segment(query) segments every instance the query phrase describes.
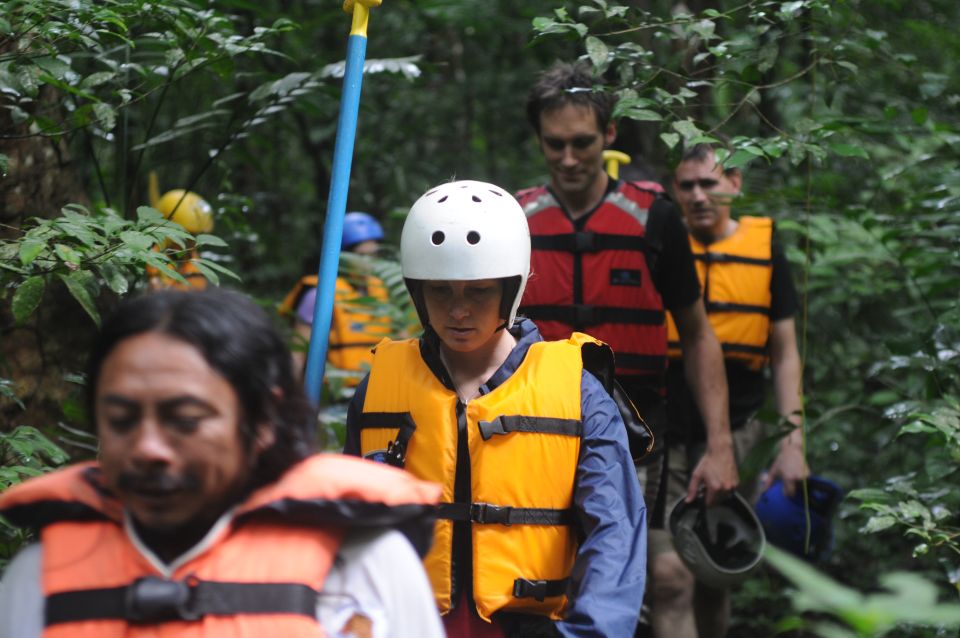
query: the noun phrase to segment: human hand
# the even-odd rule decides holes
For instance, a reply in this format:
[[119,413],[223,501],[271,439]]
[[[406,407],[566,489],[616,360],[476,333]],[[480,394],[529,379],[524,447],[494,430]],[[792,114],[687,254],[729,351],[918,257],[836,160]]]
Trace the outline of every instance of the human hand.
[[688,488],[686,499],[688,503],[693,501],[702,489],[705,493],[705,501],[708,506],[712,505],[716,500],[734,490],[739,483],[739,477],[731,445],[713,449],[709,447],[694,469]]
[[778,478],[782,480],[786,497],[792,497],[796,490],[797,483],[808,478],[810,471],[803,453],[802,443],[798,443],[791,438],[787,438],[782,442],[780,451],[773,463],[764,477],[760,490],[764,491]]

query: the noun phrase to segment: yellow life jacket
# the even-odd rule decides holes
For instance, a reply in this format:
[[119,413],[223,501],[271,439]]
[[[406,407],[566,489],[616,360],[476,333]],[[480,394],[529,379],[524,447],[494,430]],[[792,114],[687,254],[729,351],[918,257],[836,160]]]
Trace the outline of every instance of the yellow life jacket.
[[295,465],[276,482],[254,492],[236,508],[232,522],[209,547],[175,567],[171,576],[162,575],[133,545],[123,527],[122,504],[107,491],[96,463],[80,464],[15,486],[0,496],[0,513],[15,523],[40,527],[43,552],[41,584],[45,595],[46,638],[193,638],[247,636],[319,637],[326,634],[316,621],[316,599],[339,547],[343,528],[355,520],[372,516],[387,523],[392,508],[406,520],[428,515],[440,487],[420,481],[401,471],[338,455],[316,455]]
[[[445,387],[421,358],[418,340],[386,341],[377,346],[359,424],[361,453],[375,459],[394,453],[397,446],[405,456],[405,468],[419,478],[440,483],[443,487],[434,543],[424,562],[442,614],[452,610],[454,522],[470,526],[473,595],[479,616],[487,620],[499,610],[545,615],[559,620],[566,606],[565,587],[572,569],[578,545],[571,507],[582,432],[580,389],[583,365],[581,349],[590,344],[610,353],[608,346],[578,332],[566,340],[534,343],[513,375],[497,388],[463,406],[454,391]],[[469,494],[456,498],[458,459],[458,431],[464,433],[469,459],[461,459],[462,470],[469,468]],[[610,372],[614,361],[608,356]]]
[[[767,363],[770,320],[772,266],[772,240],[773,222],[770,218],[745,216],[740,218],[736,231],[728,237],[708,245],[701,244],[690,234],[689,239],[703,293],[708,318],[721,344],[725,358],[741,362],[753,370],[760,370]],[[672,316],[668,316],[669,355],[673,358],[681,357],[678,332]]]
[[[372,348],[382,339],[390,334],[390,317],[371,315],[369,305],[357,301],[363,298],[373,298],[384,303],[389,301],[388,291],[382,281],[375,277],[366,277],[367,294],[361,294],[346,278],[340,277],[336,280],[335,297],[327,355],[328,364],[340,369],[359,372],[367,369],[373,359]],[[304,276],[284,299],[278,310],[282,314],[287,315],[295,312],[300,299],[307,289],[317,287],[318,279],[316,275]],[[356,386],[359,382],[359,377],[351,377],[346,380],[347,385]]]

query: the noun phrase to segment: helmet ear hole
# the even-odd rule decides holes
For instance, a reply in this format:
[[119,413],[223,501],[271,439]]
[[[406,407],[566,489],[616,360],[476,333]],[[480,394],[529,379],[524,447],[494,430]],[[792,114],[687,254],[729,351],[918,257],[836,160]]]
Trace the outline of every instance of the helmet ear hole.
[[480,240],[480,234],[475,231],[469,231],[466,238],[468,243],[472,245],[476,245]]
[[431,237],[431,241],[433,245],[438,246],[444,242],[445,238],[445,234],[441,231],[435,231]]

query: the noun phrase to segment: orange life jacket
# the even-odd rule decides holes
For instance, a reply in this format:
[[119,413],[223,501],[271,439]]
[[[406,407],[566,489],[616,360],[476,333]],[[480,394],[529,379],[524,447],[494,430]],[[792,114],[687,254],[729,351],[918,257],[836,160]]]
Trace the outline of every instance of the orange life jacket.
[[527,215],[532,243],[531,272],[520,307],[520,313],[534,320],[546,340],[566,339],[574,330],[586,332],[611,346],[616,354],[616,374],[662,376],[666,367],[667,338],[662,298],[651,278],[649,260],[654,259],[660,248],[647,234],[647,213],[661,195],[658,191],[641,187],[631,182],[621,181],[589,216],[582,230],[576,230],[573,222],[548,189],[543,187],[522,191],[516,195]]
[[[604,361],[608,376],[612,374],[613,358],[609,348],[587,336],[576,332],[566,341],[534,343],[512,376],[488,394],[472,399],[463,410],[464,423],[458,422],[458,396],[439,381],[421,357],[417,339],[378,344],[359,423],[361,453],[369,458],[383,458],[398,447],[403,449],[405,468],[415,475],[444,485],[434,543],[425,563],[440,611],[447,614],[453,606],[454,521],[469,523],[472,552],[472,594],[481,619],[501,610],[561,618],[566,605],[565,588],[575,559],[578,543],[572,505],[582,429],[580,390],[584,351],[592,348],[591,357]],[[461,502],[454,495],[459,465],[469,468],[469,500]],[[458,429],[467,437],[468,459],[458,458]]]
[[[741,362],[754,371],[760,369],[767,363],[770,326],[773,221],[769,218],[744,216],[739,219],[737,230],[728,237],[708,245],[702,244],[690,234],[689,239],[704,297],[705,306],[710,323],[720,342],[725,358]],[[673,318],[668,318],[668,332],[671,358],[681,357],[678,334]]]
[[210,546],[195,556],[184,555],[167,578],[138,551],[123,528],[122,505],[105,487],[96,463],[78,465],[21,484],[0,495],[0,513],[17,525],[40,527],[43,547],[42,585],[45,596],[46,638],[75,638],[253,636],[313,637],[325,635],[316,620],[317,597],[338,549],[343,528],[371,519],[382,525],[430,517],[440,489],[400,471],[364,461],[337,455],[316,455],[297,464],[274,483],[257,490],[235,509],[231,523]]

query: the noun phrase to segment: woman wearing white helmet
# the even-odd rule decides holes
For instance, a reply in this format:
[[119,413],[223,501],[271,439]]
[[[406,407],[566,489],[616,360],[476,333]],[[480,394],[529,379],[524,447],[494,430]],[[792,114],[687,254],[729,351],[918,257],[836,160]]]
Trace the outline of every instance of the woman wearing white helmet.
[[515,316],[529,273],[530,239],[525,215],[514,197],[494,184],[459,180],[429,190],[412,206],[401,237],[401,264],[406,283],[426,331],[420,339],[378,344],[369,376],[359,385],[348,415],[346,452],[398,466],[444,487],[432,548],[425,563],[449,636],[633,635],[644,587],[646,544],[646,513],[618,409],[599,380],[612,380],[613,353],[603,344],[579,333],[564,341],[544,342],[533,322]]

